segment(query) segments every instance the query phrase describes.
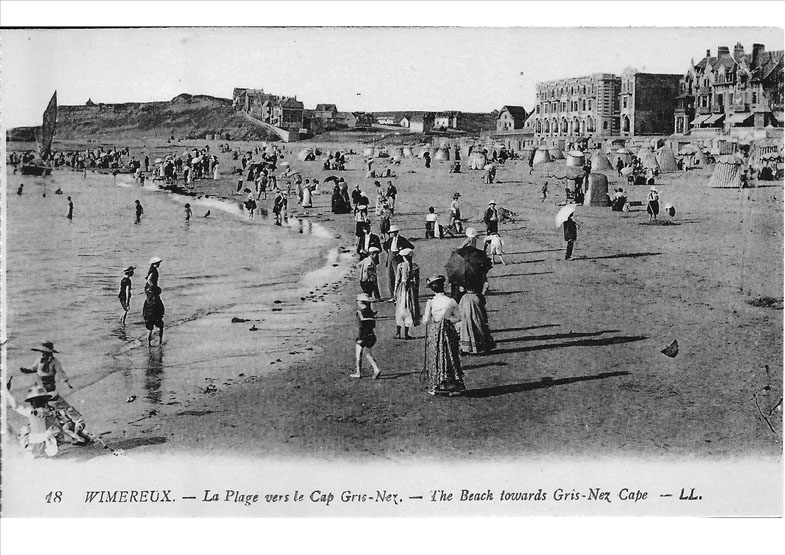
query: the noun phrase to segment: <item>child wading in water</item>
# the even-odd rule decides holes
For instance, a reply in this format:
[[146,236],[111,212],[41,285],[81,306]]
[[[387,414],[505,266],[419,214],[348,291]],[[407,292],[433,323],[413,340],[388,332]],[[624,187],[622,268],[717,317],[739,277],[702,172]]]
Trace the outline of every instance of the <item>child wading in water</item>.
[[352,378],[362,378],[362,355],[364,350],[367,359],[374,370],[373,375],[374,380],[382,373],[372,355],[372,348],[376,342],[375,327],[376,323],[375,314],[370,305],[374,300],[364,293],[357,296],[357,305],[358,309],[356,313],[358,324],[358,334],[356,340],[355,373],[349,375]]

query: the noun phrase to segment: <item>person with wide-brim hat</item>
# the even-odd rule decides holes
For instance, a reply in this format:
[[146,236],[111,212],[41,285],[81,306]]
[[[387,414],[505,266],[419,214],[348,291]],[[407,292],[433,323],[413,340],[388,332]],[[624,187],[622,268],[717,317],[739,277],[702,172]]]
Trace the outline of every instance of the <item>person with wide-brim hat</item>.
[[123,316],[121,317],[120,322],[124,324],[126,320],[127,314],[130,308],[130,305],[132,286],[131,278],[134,274],[135,266],[129,266],[123,271],[124,275],[120,283],[120,288],[118,297],[124,310]]
[[649,221],[656,220],[657,216],[659,212],[659,193],[656,188],[657,187],[651,186],[647,198],[647,212],[649,215]]
[[376,301],[381,300],[378,284],[378,278],[377,269],[379,261],[378,256],[381,250],[378,246],[372,245],[367,251],[363,251],[360,255],[361,259],[358,267],[360,282],[360,287],[363,292],[371,297]]
[[388,272],[388,283],[390,294],[390,298],[388,302],[395,302],[395,279],[397,266],[401,260],[398,252],[406,248],[414,249],[414,245],[407,239],[399,234],[400,230],[399,226],[392,224],[388,230],[388,239],[382,244],[382,249],[388,253],[386,259],[386,265]]
[[163,260],[159,257],[155,256],[150,259],[148,272],[146,278],[145,291],[152,287],[158,287],[159,275],[159,271],[158,269]]
[[499,222],[498,212],[496,208],[496,201],[494,200],[489,201],[488,206],[484,215],[483,220],[486,225],[486,234],[489,235],[493,233],[498,232],[498,220]]
[[46,393],[51,395],[50,402],[60,417],[63,431],[71,442],[83,444],[89,440],[89,436],[84,434],[85,422],[83,415],[66,401],[59,393],[57,389],[57,383],[58,379],[64,383],[72,390],[74,389],[60,362],[53,354],[60,352],[55,349],[52,341],[44,341],[37,347],[30,348],[31,350],[41,353],[30,367],[21,367],[20,371],[25,374],[35,374],[38,382]]
[[358,379],[362,377],[362,355],[365,354],[366,358],[373,369],[373,379],[379,378],[381,371],[372,355],[372,348],[376,344],[377,338],[375,334],[376,316],[376,312],[372,310],[371,303],[376,302],[367,293],[362,293],[356,296],[357,304],[357,308],[356,315],[358,323],[358,333],[355,342],[355,371],[349,377]]
[[52,396],[41,385],[37,384],[31,387],[26,394],[24,403],[20,404],[16,401],[10,390],[11,379],[8,380],[6,395],[9,406],[16,412],[27,419],[27,423],[22,427],[18,436],[20,443],[24,449],[34,455],[44,455],[54,457],[59,451],[57,436],[60,430],[56,418],[56,410],[50,403]]
[[472,227],[468,227],[465,231],[466,238],[463,242],[459,247],[460,248],[468,247],[477,248],[478,239],[477,235],[477,230]]
[[446,279],[444,275],[435,275],[426,279],[426,286],[434,292],[434,296],[426,304],[423,319],[425,326],[425,359],[423,369],[423,379],[427,382],[428,394],[436,396],[451,396],[460,395],[465,389],[460,357],[460,339],[456,326],[461,320],[459,307],[455,300],[445,294],[445,285]]

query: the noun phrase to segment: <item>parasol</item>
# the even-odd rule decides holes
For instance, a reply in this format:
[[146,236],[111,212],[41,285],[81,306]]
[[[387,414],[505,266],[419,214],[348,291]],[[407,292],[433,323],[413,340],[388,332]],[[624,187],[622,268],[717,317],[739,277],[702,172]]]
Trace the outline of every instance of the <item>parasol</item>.
[[576,209],[577,208],[577,204],[567,204],[560,209],[555,218],[555,222],[557,227],[561,226]]
[[466,246],[452,252],[445,266],[445,272],[450,283],[464,286],[465,288],[477,291],[481,290],[486,279],[486,275],[492,265],[484,251],[470,246]]
[[163,160],[161,158],[157,158],[154,160],[154,164],[158,164],[163,163]]
[[339,182],[339,178],[337,176],[331,175],[333,176],[328,176],[328,177],[324,179],[324,183],[329,183],[327,182],[333,181],[337,184]]
[[633,173],[633,168],[629,166],[628,166],[621,169],[620,172],[622,175],[623,176],[628,176]]

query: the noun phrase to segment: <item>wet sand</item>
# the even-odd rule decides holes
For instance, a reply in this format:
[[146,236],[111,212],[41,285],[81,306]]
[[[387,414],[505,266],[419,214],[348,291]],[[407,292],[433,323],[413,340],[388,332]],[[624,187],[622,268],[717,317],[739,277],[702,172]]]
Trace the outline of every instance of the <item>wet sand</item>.
[[[678,211],[671,225],[648,225],[644,206],[622,214],[606,208],[578,208],[576,220],[581,224],[573,261],[564,262],[564,238],[552,219],[564,198],[563,185],[550,178],[550,198],[540,203],[541,184],[554,167],[536,167],[533,176],[521,161],[500,166],[496,184],[484,185],[479,171],[448,175],[449,162],[436,162],[428,170],[421,159],[404,159],[393,180],[399,192],[394,221],[415,244],[415,259],[423,278],[443,271],[443,264],[462,239],[423,240],[425,215],[432,204],[444,225],[453,191],[460,191],[463,216],[475,218],[491,198],[519,215],[514,223],[500,225],[508,262],[491,270],[487,309],[498,348],[488,355],[463,357],[468,392],[463,398],[430,398],[421,384],[424,328],[414,328],[415,341],[394,341],[394,304],[380,303],[375,356],[384,372],[379,380],[347,378],[353,367],[357,279],[345,260],[327,263],[336,272],[313,290],[325,308],[318,320],[276,329],[282,349],[245,361],[236,378],[190,398],[186,404],[127,425],[125,438],[107,444],[134,453],[206,453],[284,458],[351,459],[499,459],[525,455],[586,456],[602,455],[703,458],[781,455],[781,410],[768,417],[775,434],[761,416],[782,396],[782,184],[746,190],[707,189],[709,171],[667,174],[658,181],[662,204],[673,203]],[[286,145],[285,158],[308,179],[341,174],[352,187],[359,182],[374,206],[373,179],[365,179],[362,155],[352,155],[346,172],[323,172],[320,162],[299,162],[294,155],[304,144]],[[344,251],[353,250],[353,216],[331,214],[329,194],[317,195],[307,217],[333,230]],[[222,155],[222,180],[197,181],[196,193],[231,198],[237,179],[226,171],[239,164]],[[286,323],[299,312],[297,298],[280,306]],[[674,360],[659,352],[675,338],[682,349]],[[631,187],[630,200],[645,200],[648,187]],[[290,212],[306,212],[290,197]],[[107,453],[96,448],[74,456]],[[483,231],[481,221],[466,223]],[[380,290],[388,289],[380,271]],[[429,295],[421,288],[422,307]],[[361,153],[362,145],[344,145]],[[262,206],[271,209],[272,196]]]

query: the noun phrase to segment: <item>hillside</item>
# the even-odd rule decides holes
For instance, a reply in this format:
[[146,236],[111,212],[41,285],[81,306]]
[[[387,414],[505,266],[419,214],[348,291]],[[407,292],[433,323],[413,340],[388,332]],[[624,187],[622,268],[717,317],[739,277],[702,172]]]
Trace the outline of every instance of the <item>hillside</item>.
[[[177,139],[202,139],[207,134],[217,134],[235,140],[275,140],[266,129],[234,111],[231,100],[201,95],[180,94],[170,101],[142,103],[102,104],[75,106],[60,106],[58,110],[56,140],[74,140],[88,138],[151,138],[168,139],[173,136]],[[7,141],[35,141],[35,127],[21,127],[8,130]]]

